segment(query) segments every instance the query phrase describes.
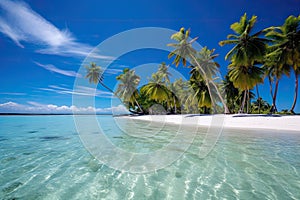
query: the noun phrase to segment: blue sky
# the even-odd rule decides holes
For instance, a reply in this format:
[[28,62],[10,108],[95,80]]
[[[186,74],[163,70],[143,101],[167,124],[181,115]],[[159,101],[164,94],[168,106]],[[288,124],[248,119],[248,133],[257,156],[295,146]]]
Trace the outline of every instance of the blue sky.
[[[289,15],[300,15],[300,0],[254,0],[250,1],[242,0],[215,0],[207,1],[191,0],[187,1],[163,0],[142,1],[138,0],[130,1],[112,1],[93,0],[77,1],[39,0],[17,1],[0,0],[0,47],[1,51],[0,58],[1,67],[0,92],[0,112],[70,112],[72,108],[72,101],[73,87],[75,78],[82,78],[78,71],[82,62],[88,54],[96,45],[110,37],[123,31],[141,27],[161,27],[176,30],[182,27],[191,28],[191,37],[199,36],[198,42],[203,46],[216,49],[216,53],[220,55],[216,60],[221,66],[222,75],[226,74],[228,62],[223,58],[231,47],[220,47],[217,43],[231,33],[230,25],[238,20],[246,11],[249,16],[258,15],[257,30],[272,26],[280,26]],[[105,83],[111,87],[116,85],[115,77],[126,66],[134,67],[146,63],[156,63],[165,62],[170,64],[165,52],[147,50],[134,52],[119,58],[105,75]],[[278,109],[289,109],[292,103],[294,88],[294,75],[290,78],[284,77],[280,83],[278,99]],[[111,102],[111,94],[99,85],[96,94],[96,106],[98,112],[110,112]],[[270,102],[269,87],[267,83],[260,85],[260,92],[263,98]],[[81,95],[85,96],[93,94],[93,88],[81,88]],[[87,105],[78,109],[85,111],[92,109],[91,105]],[[100,54],[102,60],[110,59],[110,55]],[[300,113],[300,103],[298,99],[295,111]],[[183,69],[181,73],[187,73]],[[115,109],[121,109],[120,105]]]

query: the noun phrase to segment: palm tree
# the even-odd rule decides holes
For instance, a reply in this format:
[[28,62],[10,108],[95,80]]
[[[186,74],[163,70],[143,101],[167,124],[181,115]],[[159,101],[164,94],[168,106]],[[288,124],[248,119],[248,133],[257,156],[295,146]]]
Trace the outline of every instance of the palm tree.
[[[253,88],[256,84],[263,81],[262,77],[263,71],[258,67],[254,65],[257,63],[262,63],[266,50],[266,44],[269,40],[264,38],[260,38],[262,31],[252,34],[251,33],[257,20],[257,16],[252,16],[250,20],[247,19],[246,13],[241,17],[240,21],[233,24],[229,27],[236,33],[228,35],[226,40],[219,42],[219,45],[222,46],[228,44],[234,44],[235,46],[229,51],[225,57],[226,61],[228,59],[232,60],[229,66],[229,72],[228,74],[235,87],[236,87],[242,90],[249,90]],[[241,107],[240,111],[243,111],[245,105],[247,92],[245,92],[243,101]]]
[[169,84],[170,82],[170,78],[171,74],[168,70],[169,66],[165,64],[167,63],[163,62],[162,62],[157,72],[160,76],[162,80],[165,84]]
[[[294,109],[296,105],[298,94],[298,80],[300,73],[300,68],[295,66],[293,68],[295,76],[295,89],[294,98],[292,106],[290,110],[291,113],[295,114]],[[299,64],[298,66],[300,66]]]
[[233,63],[228,66],[229,70],[228,75],[233,83],[234,87],[238,88],[243,91],[246,91],[243,93],[244,95],[240,109],[241,113],[244,109],[245,105],[249,91],[255,87],[257,83],[261,83],[263,79],[262,77],[263,73],[262,69],[256,66],[248,67],[243,66],[239,66],[239,67]]
[[120,81],[120,82],[116,91],[116,94],[128,105],[128,109],[129,109],[131,105],[134,109],[136,104],[136,106],[137,106],[140,111],[140,112],[144,113],[144,112],[139,103],[137,100],[137,99],[139,95],[138,90],[136,89],[140,81],[140,77],[137,75],[136,75],[134,70],[131,70],[127,68],[125,68],[122,74],[116,77],[117,80]]
[[104,72],[102,68],[101,67],[96,65],[97,64],[92,62],[90,65],[91,66],[85,66],[86,70],[87,70],[87,74],[86,74],[85,78],[89,79],[89,82],[92,83],[98,84],[99,83],[109,91],[113,93],[114,95],[114,91],[107,86],[103,83],[104,79],[103,72]]
[[[263,66],[263,68],[265,72],[265,76],[269,77],[268,78],[269,83],[270,87],[270,92],[272,99],[272,105],[270,110],[272,114],[273,113],[278,111],[277,109],[276,102],[278,90],[279,82],[283,75],[285,75],[289,76],[290,72],[290,66],[287,65],[278,58],[278,55],[271,52],[272,53],[267,54],[266,57],[265,62]],[[275,85],[274,92],[273,91],[273,84],[275,81]]]
[[175,56],[173,63],[174,64],[175,64],[177,68],[178,66],[182,61],[183,66],[186,66],[187,60],[190,56],[195,54],[196,52],[196,50],[192,47],[192,43],[197,40],[197,37],[193,39],[190,41],[188,41],[190,30],[187,30],[185,33],[185,28],[182,27],[179,32],[176,33],[171,36],[171,39],[173,39],[177,41],[179,43],[175,43],[169,44],[166,46],[171,46],[175,48],[175,50],[171,52],[168,56],[169,59],[174,56]]
[[168,103],[168,102],[170,99],[170,91],[165,85],[160,74],[156,73],[153,73],[150,80],[149,79],[149,83],[143,86],[140,91],[147,96],[151,100],[153,100],[160,103]]
[[179,97],[180,104],[185,106],[181,107],[182,111],[180,112],[191,113],[199,113],[198,99],[197,98],[191,99],[191,94],[195,94],[195,91],[192,89],[190,80],[186,81],[184,81],[181,79],[180,79],[174,83],[177,84],[177,93]]
[[179,79],[178,79],[174,82],[169,84],[169,86],[168,86],[171,93],[171,97],[173,100],[173,102],[171,102],[171,105],[174,109],[174,113],[177,114],[177,107],[181,106],[179,102],[182,102],[182,98],[183,96],[182,94],[184,90],[184,84],[182,80],[182,78],[181,78]]
[[[217,78],[217,74],[219,71],[220,65],[216,62],[214,60],[218,55],[219,54],[214,54],[215,49],[210,50],[206,47],[204,47],[196,54],[196,58],[198,65],[193,66],[189,66],[192,68],[191,73],[192,74],[196,73],[195,74],[196,76],[200,76],[203,78],[198,77],[198,81],[199,80],[203,81],[203,79],[206,75],[206,79],[208,80],[208,84],[212,84],[213,88],[207,87],[208,92],[210,95],[213,91],[216,91],[215,95],[216,94],[225,106],[225,113],[229,113],[229,110],[219,91],[219,89],[215,83],[214,80],[218,79]],[[214,99],[211,99],[211,105],[214,106]],[[206,72],[204,77],[203,77],[202,71]],[[211,94],[210,97],[212,96]]]
[[207,86],[202,76],[195,70],[197,68],[195,68],[190,72],[191,74],[191,76],[189,81],[190,83],[190,87],[191,87],[193,92],[191,92],[187,100],[188,100],[191,102],[195,102],[199,108],[204,108],[206,114],[207,112],[208,114],[208,109],[212,107],[212,100],[209,94],[209,91]]
[[[167,45],[175,48],[175,50],[171,52],[168,56],[168,58],[175,56],[173,63],[177,66],[182,62],[183,66],[186,66],[186,62],[188,58],[189,59],[191,64],[196,67],[197,67],[199,72],[203,78],[208,89],[210,98],[211,98],[213,107],[214,107],[214,98],[212,98],[212,94],[209,83],[210,84],[217,90],[218,97],[219,97],[224,107],[225,111],[225,113],[229,113],[228,109],[216,85],[209,75],[208,76],[205,70],[201,65],[199,61],[200,58],[196,57],[204,53],[208,53],[204,51],[197,53],[197,51],[192,47],[192,43],[198,38],[195,38],[188,42],[190,30],[187,30],[186,33],[184,28],[181,28],[180,31],[172,35],[171,38],[175,40],[179,43],[175,43],[169,44]],[[209,67],[213,63],[212,60],[209,60],[210,64]],[[213,58],[215,57],[210,55],[212,59]],[[212,52],[210,51],[212,55],[213,51]]]
[[261,108],[260,110],[261,106],[260,102],[261,98],[259,92],[258,83],[256,86],[256,90],[258,105],[258,114],[260,114],[260,112]]
[[226,75],[224,81],[223,79],[222,90],[224,91],[225,95],[226,103],[230,111],[230,113],[234,113],[236,109],[237,103],[239,96],[239,89],[235,88],[233,83],[230,79],[228,75]]
[[258,99],[251,104],[251,107],[252,113],[255,112],[259,112],[260,115],[260,110],[264,113],[268,113],[271,107],[269,103],[265,101],[261,98]]
[[271,27],[264,30],[266,32],[267,32],[266,36],[272,38],[273,45],[272,46],[273,51],[269,54],[276,57],[277,57],[281,64],[285,64],[290,66],[294,72],[295,76],[295,90],[293,103],[290,112],[294,114],[294,109],[297,101],[298,91],[298,77],[300,73],[300,68],[299,70],[300,62],[300,15],[297,17],[293,16],[289,16],[285,21],[283,25],[279,27]]
[[[209,50],[206,46],[202,48],[201,51],[197,52],[196,59],[203,70],[204,72],[205,70],[206,77],[210,80],[212,80],[216,76],[219,71],[220,66],[219,63],[215,62],[214,60],[218,55],[219,54],[214,54],[215,50],[216,49]],[[199,66],[190,66],[193,68],[197,68],[198,72],[201,73],[201,68],[200,70]]]
[[149,99],[149,98],[145,93],[139,92],[139,97],[138,95],[137,100],[141,107],[143,108],[144,114],[149,114],[149,111],[154,104],[157,104],[157,102],[153,100]]

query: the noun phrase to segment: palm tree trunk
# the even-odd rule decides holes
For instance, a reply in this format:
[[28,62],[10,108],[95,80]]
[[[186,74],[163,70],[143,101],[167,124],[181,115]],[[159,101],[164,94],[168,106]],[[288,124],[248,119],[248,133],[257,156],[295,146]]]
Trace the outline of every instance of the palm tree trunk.
[[210,89],[208,79],[205,72],[204,71],[201,67],[194,55],[190,55],[191,57],[197,65],[201,71],[203,73],[206,85],[208,89],[210,98],[211,100],[213,110],[213,114],[214,113],[216,109],[215,108],[214,99],[212,98],[212,94]]
[[270,92],[272,99],[273,97],[273,89],[271,77],[272,76],[268,75],[269,84],[270,88]]
[[[123,103],[124,103],[118,95],[111,89],[102,82],[99,81],[100,84],[114,95],[118,98],[119,98],[119,100]],[[144,113],[144,112],[142,109],[141,111]],[[138,103],[138,106],[140,109],[139,105]],[[129,110],[130,112],[132,111],[130,110]],[[132,113],[134,113],[133,111]]]
[[177,110],[176,101],[175,97],[173,95],[174,107],[174,113],[177,114]]
[[113,90],[111,89],[102,82],[99,81],[100,84],[112,93],[115,94]]
[[270,92],[272,100],[272,106],[270,112],[273,113],[274,111],[274,107],[275,107],[274,103],[274,99],[273,90],[272,82],[270,74],[268,74],[269,85],[270,87]]
[[240,109],[239,113],[243,113],[244,111],[245,103],[247,94],[246,91],[248,90],[245,90],[244,93],[242,104],[240,108]]
[[260,115],[261,102],[260,98],[258,85],[256,85],[256,90],[258,102],[259,103],[258,108],[259,113]]
[[138,102],[134,96],[134,100],[141,112],[144,113],[143,109],[141,108]]
[[294,100],[292,106],[290,110],[290,112],[294,114],[295,113],[294,110],[296,104],[298,93],[298,75],[297,70],[294,70],[295,74],[295,89]]
[[247,103],[246,112],[248,115],[249,111],[249,105],[250,101],[249,94],[249,90],[247,90]]
[[277,94],[279,83],[279,79],[276,79],[275,87],[274,94],[272,100],[273,100],[272,104],[274,112],[277,112],[277,108],[276,103]]
[[214,114],[216,110],[215,105],[214,99],[213,99],[209,84],[208,80],[207,82],[207,86],[209,93],[209,95],[210,97],[213,110],[213,114]]
[[[191,57],[198,66],[202,73],[203,73],[205,81],[206,81],[206,84],[208,88],[210,97],[212,102],[212,106],[215,112],[215,107],[214,103],[210,89],[208,79],[205,72],[202,68],[197,60],[194,55],[190,55]],[[211,81],[213,85],[216,89],[217,93],[219,97],[220,98],[225,110],[224,113],[226,114],[230,113],[226,104],[224,100],[219,92],[218,88],[216,86],[213,81]]]
[[230,112],[226,104],[219,91],[217,87],[213,81],[210,81],[215,88],[217,92],[217,94],[221,101],[224,107],[224,113],[226,114],[230,114]]
[[[99,82],[102,86],[108,90],[114,95],[120,99],[122,103],[123,102],[124,103],[114,91],[107,86],[102,82],[99,81]],[[135,102],[141,111],[143,113],[144,113],[143,109],[142,109],[136,99],[137,98],[133,98],[135,99]],[[129,112],[136,114],[134,111],[129,110]]]

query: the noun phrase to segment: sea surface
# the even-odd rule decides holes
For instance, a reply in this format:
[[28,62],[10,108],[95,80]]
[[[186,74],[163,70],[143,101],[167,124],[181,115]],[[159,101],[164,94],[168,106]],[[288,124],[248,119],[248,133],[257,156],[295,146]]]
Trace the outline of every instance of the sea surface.
[[[300,199],[300,134],[293,132],[263,131],[256,130],[228,129],[223,131],[212,151],[204,158],[199,158],[198,153],[204,138],[206,129],[199,129],[196,137],[192,144],[177,160],[162,168],[146,173],[132,173],[120,168],[116,169],[95,159],[81,139],[82,135],[78,133],[73,116],[0,116],[0,199],[47,199],[51,200],[60,199],[155,199],[273,199]],[[143,122],[135,122],[134,126],[123,119],[116,125],[115,119],[111,116],[97,116],[96,118],[108,140],[115,146],[126,151],[145,154],[160,149],[169,142],[176,130],[175,126],[165,126],[157,131],[160,125]],[[188,135],[190,130],[186,128],[181,130]],[[115,159],[112,153],[109,158]],[[99,134],[95,131],[89,134]]]

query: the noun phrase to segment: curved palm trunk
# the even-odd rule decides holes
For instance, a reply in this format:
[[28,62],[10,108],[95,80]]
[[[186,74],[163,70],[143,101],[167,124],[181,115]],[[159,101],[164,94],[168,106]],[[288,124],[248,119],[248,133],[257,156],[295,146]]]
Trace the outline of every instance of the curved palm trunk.
[[100,84],[108,90],[114,94],[115,94],[114,91],[107,86],[102,82],[99,81]]
[[128,111],[133,114],[142,115],[146,114],[144,113],[142,113],[135,111],[129,109]]
[[205,77],[204,77],[206,85],[208,89],[209,95],[211,100],[213,111],[214,113],[216,109],[215,110],[214,98],[213,100],[212,95],[209,85],[208,78],[206,77],[206,73],[204,71],[201,67],[197,60],[194,56],[195,55],[190,55],[191,57],[196,63],[199,67],[199,68]]
[[217,92],[217,94],[221,101],[224,106],[224,113],[226,114],[230,114],[230,112],[226,104],[219,91],[217,87],[213,81],[210,81],[215,88]]
[[292,106],[290,110],[290,112],[294,114],[295,113],[294,110],[296,104],[298,93],[298,74],[296,70],[294,70],[295,74],[295,89],[294,100]]
[[272,106],[270,111],[272,114],[275,106],[274,104],[274,100],[273,89],[272,82],[270,74],[268,74],[268,77],[270,89],[270,93],[272,100]]
[[270,88],[270,92],[272,99],[273,97],[273,88],[272,84],[271,77],[272,76],[268,75],[269,84]]
[[256,85],[256,90],[258,102],[259,103],[258,107],[259,115],[260,113],[261,105],[261,101],[259,93],[258,85]]
[[[99,81],[100,84],[114,95],[120,99],[122,103],[124,103],[114,91],[107,86],[102,82]],[[140,106],[136,99],[137,98],[134,98],[135,102],[141,111],[143,113],[136,112],[129,109],[129,113],[130,112],[134,114],[144,114],[144,112],[142,108]]]
[[277,79],[276,78],[275,88],[274,95],[272,99],[274,101],[272,103],[274,113],[275,112],[277,112],[277,108],[276,103],[277,93],[279,84],[279,80]]
[[246,112],[248,115],[249,111],[249,106],[250,102],[249,91],[251,90],[247,90],[247,103]]
[[176,101],[175,97],[173,95],[174,107],[174,113],[177,114],[177,110]]
[[208,90],[211,101],[212,106],[213,110],[213,114],[214,114],[216,110],[215,105],[214,99],[212,97],[212,93],[210,89],[209,83],[207,80],[206,83]]
[[[204,71],[198,62],[194,55],[190,55],[191,57],[196,63],[199,67],[199,68],[205,77],[204,77],[206,82],[207,88],[208,86],[209,93],[211,100],[213,109],[215,110],[215,105],[213,100],[211,91],[209,85],[208,79]],[[227,106],[218,89],[213,81],[210,81],[215,88],[220,99],[223,105],[225,110],[224,112],[225,114],[229,114],[230,113]]]
[[244,111],[245,103],[247,94],[247,90],[244,90],[244,92],[242,104],[240,108],[239,113],[243,113]]
[[144,111],[140,106],[138,102],[134,96],[134,100],[141,112],[144,113]]

